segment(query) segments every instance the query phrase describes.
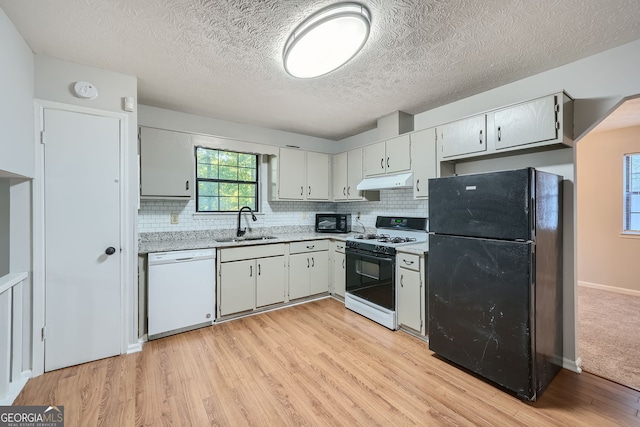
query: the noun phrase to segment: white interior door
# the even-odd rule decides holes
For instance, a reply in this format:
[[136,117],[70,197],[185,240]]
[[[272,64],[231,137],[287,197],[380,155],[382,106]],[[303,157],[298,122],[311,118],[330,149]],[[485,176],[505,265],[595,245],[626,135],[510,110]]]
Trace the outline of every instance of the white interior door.
[[[45,350],[45,372],[119,354],[121,350],[120,200],[119,166],[120,134],[120,120],[115,118],[45,108],[44,115],[45,294],[46,327]],[[113,254],[107,255],[108,248],[116,249]]]

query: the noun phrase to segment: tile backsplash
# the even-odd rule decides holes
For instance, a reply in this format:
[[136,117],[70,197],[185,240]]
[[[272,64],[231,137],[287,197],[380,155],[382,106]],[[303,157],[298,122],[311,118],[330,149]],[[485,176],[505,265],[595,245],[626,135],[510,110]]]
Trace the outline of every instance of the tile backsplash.
[[[242,227],[258,228],[296,226],[313,226],[315,222],[315,214],[325,212],[353,213],[353,229],[358,232],[359,226],[355,220],[357,212],[361,214],[360,221],[366,228],[375,227],[376,216],[380,215],[427,216],[428,204],[427,200],[413,200],[413,189],[398,189],[394,190],[380,190],[380,201],[372,202],[351,202],[345,203],[323,202],[277,202],[263,201],[260,214],[256,222],[247,222],[249,215],[243,214]],[[184,201],[178,200],[141,200],[138,215],[138,229],[139,233],[154,232],[225,229],[234,230],[237,226],[237,214],[195,214],[195,200]],[[178,214],[178,224],[171,224],[171,214]]]

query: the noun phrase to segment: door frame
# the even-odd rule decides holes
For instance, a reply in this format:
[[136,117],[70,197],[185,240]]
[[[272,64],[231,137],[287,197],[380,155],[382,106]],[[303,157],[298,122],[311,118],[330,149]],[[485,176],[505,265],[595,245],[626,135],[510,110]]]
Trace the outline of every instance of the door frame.
[[132,169],[131,142],[129,136],[129,118],[127,114],[78,106],[45,100],[34,99],[35,124],[34,131],[35,157],[35,173],[32,196],[33,210],[33,261],[32,356],[31,360],[32,376],[44,374],[45,346],[42,337],[46,319],[45,312],[46,306],[45,295],[45,220],[44,209],[45,205],[44,188],[44,147],[41,141],[44,124],[44,110],[51,109],[118,119],[120,139],[119,145],[120,215],[120,233],[121,259],[120,266],[121,312],[120,329],[121,333],[120,354],[141,351],[141,344],[137,336],[138,323],[137,280],[136,268],[137,260],[137,226],[136,222],[137,196],[133,194],[138,180]]

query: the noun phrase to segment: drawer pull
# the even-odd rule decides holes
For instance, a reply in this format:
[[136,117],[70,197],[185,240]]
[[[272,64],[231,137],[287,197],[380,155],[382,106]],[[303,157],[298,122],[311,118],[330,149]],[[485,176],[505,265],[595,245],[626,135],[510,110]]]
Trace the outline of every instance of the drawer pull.
[[414,261],[409,261],[405,259],[403,259],[403,261],[406,265],[410,265],[414,264]]
[[309,247],[309,245],[305,247],[308,249],[314,249],[315,247],[315,245],[310,245]]

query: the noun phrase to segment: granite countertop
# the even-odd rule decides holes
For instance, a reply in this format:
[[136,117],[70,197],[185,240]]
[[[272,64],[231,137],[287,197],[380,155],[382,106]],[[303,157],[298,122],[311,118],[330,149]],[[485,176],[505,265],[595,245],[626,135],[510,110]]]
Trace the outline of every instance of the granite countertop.
[[[249,234],[245,237],[275,236],[276,238],[260,240],[242,240],[230,242],[220,242],[215,239],[225,240],[231,238],[227,236],[212,236],[205,233],[191,233],[187,232],[183,233],[178,232],[170,233],[142,233],[138,243],[138,254],[142,255],[150,253],[197,249],[219,248],[245,246],[292,242],[299,241],[329,239],[345,241],[347,237],[356,233],[342,234],[308,232],[302,231],[289,233],[257,234]],[[146,234],[150,236],[142,236]]]
[[428,242],[420,242],[422,243],[418,243],[410,245],[400,246],[396,248],[397,252],[410,253],[412,254],[423,255],[428,252]]

